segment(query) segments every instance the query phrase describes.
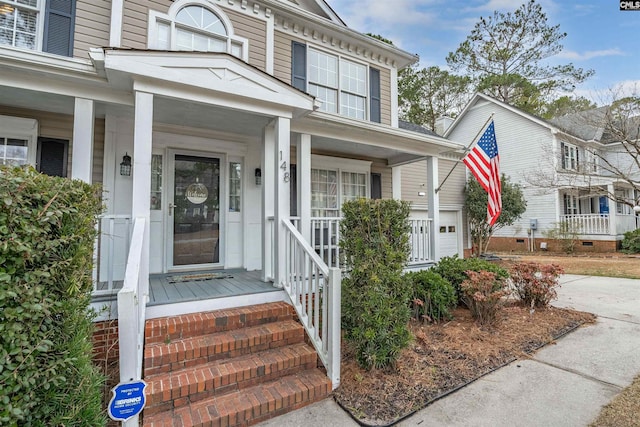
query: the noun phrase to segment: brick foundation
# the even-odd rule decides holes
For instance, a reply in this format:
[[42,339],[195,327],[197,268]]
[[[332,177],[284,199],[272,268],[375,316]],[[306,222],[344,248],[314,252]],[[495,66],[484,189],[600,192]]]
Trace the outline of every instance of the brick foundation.
[[[529,241],[527,238],[505,237],[492,237],[487,252],[516,252],[520,253],[529,251]],[[607,241],[582,239],[576,241],[574,248],[574,253],[597,253],[616,252],[620,246],[620,242],[612,240]],[[543,238],[535,238],[535,252],[542,251],[541,246],[544,241],[547,245],[546,251],[560,253],[564,252],[561,241]]]

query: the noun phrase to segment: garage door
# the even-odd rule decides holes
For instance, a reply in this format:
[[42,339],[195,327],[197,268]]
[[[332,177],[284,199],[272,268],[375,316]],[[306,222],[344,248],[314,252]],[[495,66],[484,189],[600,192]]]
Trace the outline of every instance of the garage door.
[[459,236],[457,212],[445,211],[441,211],[440,216],[440,256],[443,257],[459,254],[459,250],[458,246]]

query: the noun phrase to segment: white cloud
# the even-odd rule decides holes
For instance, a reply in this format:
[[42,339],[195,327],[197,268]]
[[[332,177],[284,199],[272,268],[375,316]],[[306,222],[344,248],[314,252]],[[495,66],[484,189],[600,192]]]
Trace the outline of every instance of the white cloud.
[[581,53],[574,51],[568,50],[564,50],[555,56],[556,58],[567,59],[577,61],[583,61],[588,60],[593,58],[611,56],[621,56],[626,54],[618,48],[611,48],[613,49],[596,50],[590,51],[586,51]]

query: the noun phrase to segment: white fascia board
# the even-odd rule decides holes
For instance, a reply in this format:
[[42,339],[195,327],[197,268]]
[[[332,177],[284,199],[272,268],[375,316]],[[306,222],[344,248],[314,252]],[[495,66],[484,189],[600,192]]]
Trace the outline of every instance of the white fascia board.
[[10,66],[38,70],[44,70],[48,72],[52,72],[56,71],[64,74],[75,73],[80,75],[84,75],[89,78],[94,77],[96,73],[91,60],[87,59],[72,58],[40,52],[32,51],[3,46],[0,49],[0,63],[4,66]]
[[316,111],[303,119],[292,122],[292,131],[342,140],[389,149],[419,156],[436,156],[440,153],[465,148],[460,144],[455,143],[440,137],[425,135],[374,123],[351,119],[336,115]]
[[54,75],[47,75],[46,72],[38,73],[28,73],[17,71],[11,71],[5,68],[0,68],[0,85],[27,90],[36,91],[72,97],[84,98],[102,102],[126,105],[134,105],[131,93],[126,91],[119,91],[108,87],[103,80],[92,81],[74,80],[73,75],[63,77],[59,72]]
[[144,81],[159,80],[166,84],[188,86],[200,90],[204,89],[236,98],[246,98],[248,103],[254,102],[277,105],[276,109],[313,111],[315,99],[252,67],[228,57],[205,57],[201,55],[174,55],[168,52],[132,55],[115,51],[106,53],[105,66],[107,73],[114,70],[142,78]]

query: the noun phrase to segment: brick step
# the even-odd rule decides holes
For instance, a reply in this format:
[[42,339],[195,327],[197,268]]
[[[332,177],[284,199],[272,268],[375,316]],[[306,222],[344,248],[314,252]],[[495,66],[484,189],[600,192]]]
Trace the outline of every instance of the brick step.
[[148,320],[145,325],[145,345],[171,342],[181,339],[264,324],[277,321],[293,319],[294,310],[290,305],[283,302],[274,302],[243,307],[204,312],[152,319]]
[[192,367],[225,358],[235,357],[250,353],[254,353],[272,348],[303,342],[305,335],[302,325],[292,319],[265,324],[206,335],[187,338],[166,343],[157,343],[145,346],[144,353],[144,367],[145,377]]
[[235,391],[266,382],[307,369],[313,369],[317,367],[317,354],[313,348],[304,343],[298,343],[288,346],[264,351],[235,358],[216,361],[196,368],[189,368],[173,372],[146,377],[147,387],[147,400],[145,408],[145,415],[151,415],[159,412],[178,408],[203,399]]
[[150,416],[144,416],[143,427],[174,427],[247,426],[295,410],[322,399],[329,395],[331,388],[331,382],[324,373],[318,369],[313,369],[281,378],[277,380],[219,396],[211,397],[175,410],[163,412]]

